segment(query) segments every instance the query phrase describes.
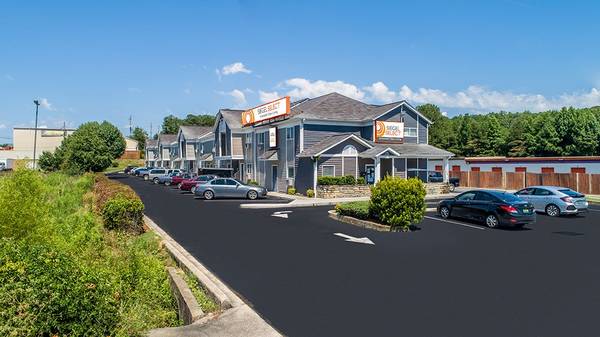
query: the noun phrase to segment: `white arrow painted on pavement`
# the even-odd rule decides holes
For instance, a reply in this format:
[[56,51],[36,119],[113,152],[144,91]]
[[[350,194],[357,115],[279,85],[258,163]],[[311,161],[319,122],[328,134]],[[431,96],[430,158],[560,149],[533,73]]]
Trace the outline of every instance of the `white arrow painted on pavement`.
[[271,216],[283,218],[288,218],[288,213],[292,213],[292,211],[276,211],[278,212],[274,212]]
[[348,235],[341,233],[334,233],[334,235],[347,239],[345,241],[358,243],[369,244],[374,245],[375,243],[368,238],[366,237],[358,238]]

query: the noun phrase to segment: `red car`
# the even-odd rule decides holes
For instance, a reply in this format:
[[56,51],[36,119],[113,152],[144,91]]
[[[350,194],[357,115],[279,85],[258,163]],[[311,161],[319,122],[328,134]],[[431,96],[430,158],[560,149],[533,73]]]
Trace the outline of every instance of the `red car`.
[[182,181],[187,179],[191,179],[195,178],[195,176],[188,173],[184,173],[186,174],[182,174],[175,176],[171,177],[171,179],[168,179],[165,183],[166,186],[172,185],[179,186],[179,185]]
[[185,179],[178,184],[179,189],[180,189],[184,191],[190,191],[194,192],[193,190],[197,184],[203,184],[217,177],[218,176],[212,175],[202,175],[189,179]]

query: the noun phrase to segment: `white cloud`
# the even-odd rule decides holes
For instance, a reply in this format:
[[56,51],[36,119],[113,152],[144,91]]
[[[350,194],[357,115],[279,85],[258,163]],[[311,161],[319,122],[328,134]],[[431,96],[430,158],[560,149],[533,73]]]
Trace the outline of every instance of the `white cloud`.
[[333,92],[337,92],[343,95],[359,100],[365,99],[365,93],[356,86],[342,81],[324,81],[322,80],[312,81],[302,78],[293,78],[285,81],[282,85],[284,87],[293,88],[287,92],[287,95],[297,99],[304,98],[310,98],[319,96]]
[[246,97],[243,91],[238,89],[234,89],[234,90],[226,92],[218,92],[219,94],[232,97],[235,105],[235,107],[240,108],[244,107],[248,104],[247,103]]
[[189,95],[191,94],[191,89],[189,88],[185,88],[183,91],[184,94]]
[[379,81],[374,83],[370,86],[364,87],[364,91],[365,90],[370,93],[373,100],[383,102],[392,102],[398,100],[398,94],[387,87],[383,82]]
[[215,68],[215,72],[219,78],[220,80],[222,75],[224,76],[231,75],[239,73],[244,73],[248,74],[252,73],[252,70],[248,69],[242,62],[236,62],[231,64],[223,66],[221,70]]
[[143,91],[139,88],[135,87],[131,87],[127,88],[128,92],[133,93],[140,93]]
[[41,107],[45,109],[50,111],[54,111],[55,109],[52,105],[48,100],[47,98],[40,98],[39,101]]
[[259,95],[260,101],[264,103],[267,102],[273,101],[279,98],[280,97],[277,91],[269,92],[259,90]]

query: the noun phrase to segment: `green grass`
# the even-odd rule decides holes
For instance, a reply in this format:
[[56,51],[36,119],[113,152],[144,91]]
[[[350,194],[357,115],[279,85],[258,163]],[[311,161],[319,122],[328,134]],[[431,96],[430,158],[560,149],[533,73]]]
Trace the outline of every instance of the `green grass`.
[[144,160],[142,159],[116,159],[115,162],[117,165],[116,167],[112,166],[111,166],[104,170],[105,173],[112,173],[122,171],[129,165],[135,166],[139,167],[144,165]]
[[11,174],[0,177],[0,336],[74,335],[141,336],[153,328],[181,325],[177,315],[177,304],[171,293],[165,266],[174,264],[154,233],[138,235],[106,230],[93,210],[91,189],[93,185],[93,175],[73,176],[57,173],[45,175],[28,170],[18,170]]
[[219,307],[205,292],[200,285],[198,279],[189,272],[182,272],[182,275],[187,284],[190,288],[192,292],[199,304],[202,310],[206,313],[218,311]]
[[596,203],[600,203],[600,196],[596,195],[586,195],[587,200],[590,202]]

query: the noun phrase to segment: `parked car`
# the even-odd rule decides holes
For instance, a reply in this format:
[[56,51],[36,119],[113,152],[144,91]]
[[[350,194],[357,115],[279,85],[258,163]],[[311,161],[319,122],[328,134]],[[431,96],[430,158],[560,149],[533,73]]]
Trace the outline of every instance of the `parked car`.
[[566,187],[546,186],[531,186],[516,192],[515,194],[521,198],[533,204],[535,211],[539,212],[543,212],[548,215],[554,217],[563,214],[577,214],[589,211],[588,210],[588,203],[584,195]]
[[153,169],[153,167],[139,167],[133,170],[133,175],[136,176],[144,176],[142,175],[146,173],[151,169]]
[[127,166],[126,166],[123,172],[126,174],[130,174],[128,173],[130,172],[137,167],[130,165]]
[[182,174],[173,176],[166,180],[165,183],[166,186],[173,185],[179,186],[179,185],[183,180],[192,179],[196,177],[195,175],[188,173],[184,173]]
[[253,200],[258,198],[267,196],[267,190],[263,187],[245,184],[238,180],[231,178],[216,178],[204,184],[197,185],[195,189],[194,194],[208,200],[215,198],[247,198]]
[[186,191],[192,191],[192,193],[194,193],[193,188],[195,191],[195,187],[200,184],[203,184],[216,178],[216,176],[214,175],[199,175],[199,176],[189,179],[184,180],[178,184],[179,189]]
[[[428,173],[428,182],[434,183],[439,182],[443,182],[443,176],[441,172],[437,171],[432,171]],[[459,178],[455,177],[449,177],[450,192],[454,192],[455,188],[459,186]]]
[[437,210],[439,215],[443,218],[455,217],[468,219],[482,222],[490,228],[495,228],[503,225],[517,227],[522,227],[527,224],[535,222],[536,216],[533,205],[513,194],[501,191],[487,190],[476,190],[464,192],[454,198],[440,201]]
[[182,171],[179,169],[173,169],[158,168],[150,170],[149,171],[148,173],[143,175],[144,180],[150,180],[157,184],[160,177],[170,175],[168,174],[175,173],[179,173]]
[[6,164],[4,162],[0,162],[0,171],[2,171],[6,170]]
[[180,172],[171,172],[167,174],[153,179],[153,182],[156,184],[164,184],[167,186],[169,186],[171,182],[173,177],[179,176],[183,174]]

